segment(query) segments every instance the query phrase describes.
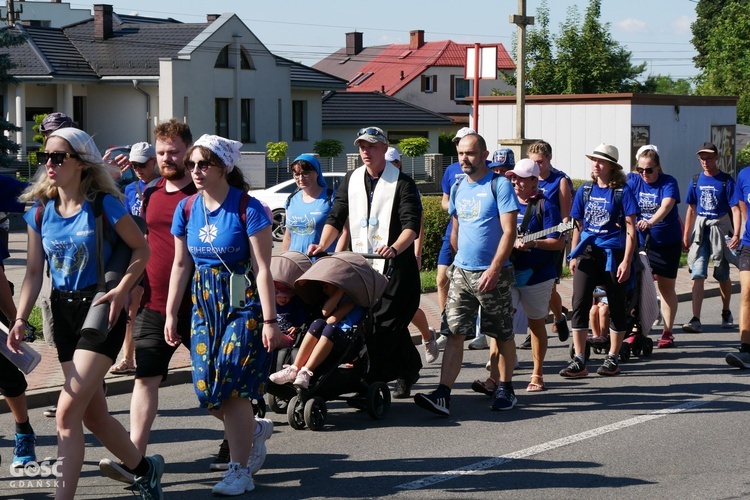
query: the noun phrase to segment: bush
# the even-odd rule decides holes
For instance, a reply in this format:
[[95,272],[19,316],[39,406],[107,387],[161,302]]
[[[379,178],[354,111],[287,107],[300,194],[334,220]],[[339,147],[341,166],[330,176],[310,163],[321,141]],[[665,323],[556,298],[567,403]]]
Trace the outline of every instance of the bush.
[[324,158],[333,158],[337,157],[343,153],[345,148],[341,141],[334,139],[326,139],[315,142],[313,146],[313,151],[321,157]]
[[428,139],[421,137],[416,137],[412,138],[405,138],[398,142],[398,150],[404,155],[408,157],[417,157],[426,154],[429,150],[430,144]]
[[737,156],[736,163],[738,172],[742,169],[749,165],[750,165],[750,144],[747,144],[745,148],[737,152]]
[[424,196],[421,198],[423,207],[424,227],[424,241],[422,253],[422,270],[429,270],[436,269],[437,265],[437,258],[442,245],[442,239],[449,220],[449,216],[442,208],[441,204],[442,196]]

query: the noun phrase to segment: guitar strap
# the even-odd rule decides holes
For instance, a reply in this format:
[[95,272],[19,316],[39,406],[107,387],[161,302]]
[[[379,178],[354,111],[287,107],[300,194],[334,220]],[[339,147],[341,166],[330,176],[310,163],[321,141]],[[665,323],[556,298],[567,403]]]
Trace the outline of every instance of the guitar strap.
[[540,229],[544,229],[543,224],[543,195],[538,194],[531,198],[528,203],[519,230],[519,234],[525,234],[531,221],[533,215],[536,217],[539,223]]

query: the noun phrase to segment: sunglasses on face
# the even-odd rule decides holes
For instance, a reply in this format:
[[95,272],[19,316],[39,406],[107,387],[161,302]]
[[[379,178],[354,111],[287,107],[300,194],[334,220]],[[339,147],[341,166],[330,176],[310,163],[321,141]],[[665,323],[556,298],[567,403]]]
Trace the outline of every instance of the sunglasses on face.
[[357,136],[365,135],[370,135],[374,136],[385,137],[383,132],[377,128],[371,127],[366,127],[368,128],[363,128],[358,131]]
[[654,168],[648,167],[650,168],[638,168],[636,169],[639,174],[645,174],[649,175],[653,173],[654,172]]
[[147,163],[131,162],[132,167],[138,169],[142,169],[147,167]]
[[40,152],[42,151],[36,153],[36,156],[38,165],[46,165],[49,160],[51,160],[53,167],[60,167],[64,163],[65,159],[70,158],[78,158],[77,155],[65,152]]
[[192,172],[195,169],[196,165],[201,172],[206,172],[210,167],[214,165],[207,160],[201,160],[197,162],[191,161],[185,161],[185,165],[188,170]]

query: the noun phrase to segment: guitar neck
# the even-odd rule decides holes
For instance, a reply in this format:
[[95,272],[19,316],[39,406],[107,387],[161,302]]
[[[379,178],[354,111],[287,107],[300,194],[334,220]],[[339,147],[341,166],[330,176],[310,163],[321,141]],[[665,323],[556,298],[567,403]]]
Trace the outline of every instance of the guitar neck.
[[521,238],[521,242],[525,244],[525,243],[539,239],[544,237],[552,233],[557,232],[565,232],[571,230],[573,227],[573,223],[574,222],[570,221],[565,223],[561,223],[553,227],[536,232],[525,235]]

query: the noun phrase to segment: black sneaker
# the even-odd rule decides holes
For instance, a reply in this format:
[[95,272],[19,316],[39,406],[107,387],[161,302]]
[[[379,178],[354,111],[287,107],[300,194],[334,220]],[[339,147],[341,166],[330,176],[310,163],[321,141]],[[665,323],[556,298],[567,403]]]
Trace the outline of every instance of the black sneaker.
[[220,445],[220,448],[216,459],[210,464],[209,469],[212,471],[223,471],[228,470],[228,465],[230,461],[230,451],[228,442],[225,438]]
[[563,314],[560,320],[556,320],[555,323],[557,326],[557,331],[560,342],[565,342],[569,339],[570,331],[567,322],[567,318],[565,314]]
[[443,416],[450,416],[450,395],[437,394],[437,390],[429,394],[423,394],[419,393],[414,396],[414,400],[417,405],[438,415]]
[[149,461],[149,471],[145,476],[139,477],[135,477],[135,484],[139,491],[141,498],[146,499],[152,499],[159,500],[163,499],[163,494],[161,484],[161,478],[163,474],[165,465],[163,457],[160,454],[145,458]]
[[585,363],[582,363],[578,358],[574,358],[567,367],[559,372],[560,376],[568,378],[573,378],[584,377],[588,375],[588,372]]
[[531,349],[531,336],[532,335],[528,334],[525,339],[518,347],[520,349],[526,350]]
[[57,407],[56,405],[46,409],[43,413],[44,417],[54,418],[56,417],[56,413]]
[[620,374],[620,369],[618,361],[613,357],[607,356],[602,366],[597,370],[597,374],[604,376],[614,376]]
[[722,310],[721,316],[722,318],[721,329],[730,329],[734,328],[734,324],[733,317],[731,311],[727,310]]
[[502,384],[500,384],[495,393],[495,398],[491,408],[494,411],[503,411],[512,409],[517,404],[517,399],[513,391],[507,388]]
[[411,381],[407,381],[406,379],[402,378],[398,378],[395,383],[395,388],[391,396],[395,399],[406,399],[410,397],[410,391],[413,384],[417,382],[420,377],[418,373],[412,377]]

